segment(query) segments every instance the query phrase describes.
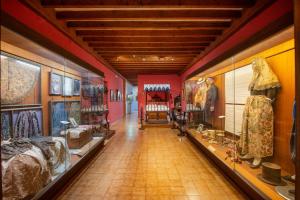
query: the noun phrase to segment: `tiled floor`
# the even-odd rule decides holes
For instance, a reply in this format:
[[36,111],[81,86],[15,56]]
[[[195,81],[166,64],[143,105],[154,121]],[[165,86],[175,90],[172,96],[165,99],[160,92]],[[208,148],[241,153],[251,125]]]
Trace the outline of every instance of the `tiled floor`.
[[61,197],[61,199],[118,199],[122,200],[133,199],[152,199],[156,200],[163,199],[197,199],[226,200],[245,199],[215,168],[201,153],[199,153],[187,139],[180,140],[176,135],[176,130],[165,128],[149,128],[141,132],[138,131],[136,114],[132,114],[114,126],[117,132],[105,149],[92,163],[88,168],[77,180],[74,184],[69,187]]

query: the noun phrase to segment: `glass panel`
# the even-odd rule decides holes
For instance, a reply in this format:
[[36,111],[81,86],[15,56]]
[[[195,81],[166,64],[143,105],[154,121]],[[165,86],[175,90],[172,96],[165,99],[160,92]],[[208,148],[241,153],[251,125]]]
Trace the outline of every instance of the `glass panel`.
[[[241,52],[186,81],[184,88],[186,104],[185,108],[188,115],[188,133],[230,168],[271,199],[293,199],[293,193],[295,186],[295,132],[294,125],[295,115],[294,111],[295,105],[295,68],[293,30],[290,28],[252,47]],[[216,87],[218,94],[214,106],[210,103],[213,95],[211,89],[212,82]],[[204,115],[199,114],[202,110],[201,103],[203,95],[205,93]],[[205,82],[206,92],[201,93],[203,84]]]
[[[112,133],[107,119],[108,111],[108,97],[107,84],[102,77],[58,55],[7,29],[2,28],[6,35],[10,35],[10,39],[2,37],[1,42],[10,42],[9,45],[1,45],[1,133],[2,165],[6,169],[2,169],[3,197],[10,199],[29,199],[33,197],[54,180],[61,178],[65,172],[73,167],[94,148],[104,142]],[[122,101],[123,95],[120,91],[116,91],[116,101]]]

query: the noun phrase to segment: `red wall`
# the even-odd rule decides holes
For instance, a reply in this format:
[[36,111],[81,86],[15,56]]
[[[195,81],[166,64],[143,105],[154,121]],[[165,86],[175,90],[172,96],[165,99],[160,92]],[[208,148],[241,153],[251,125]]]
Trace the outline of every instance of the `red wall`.
[[[104,73],[106,82],[108,83],[108,90],[112,89],[115,90],[117,89],[121,91],[124,96],[125,92],[123,89],[123,78],[119,76],[104,65],[92,55],[73,41],[70,38],[60,31],[45,19],[21,3],[17,0],[8,0],[6,1],[1,1],[1,12],[3,11],[31,29],[50,40],[57,45],[63,48],[79,58],[87,62],[96,68],[100,69]],[[123,102],[109,102],[108,104],[110,112],[109,117],[111,122],[115,121],[123,116]]]
[[143,109],[144,109],[146,98],[145,100],[144,88],[144,84],[170,84],[171,89],[170,92],[170,93],[172,97],[172,101],[171,108],[174,106],[173,103],[174,97],[175,97],[181,93],[181,80],[179,76],[175,74],[170,74],[172,75],[138,75],[138,103],[139,115],[140,113],[140,108],[143,107]]

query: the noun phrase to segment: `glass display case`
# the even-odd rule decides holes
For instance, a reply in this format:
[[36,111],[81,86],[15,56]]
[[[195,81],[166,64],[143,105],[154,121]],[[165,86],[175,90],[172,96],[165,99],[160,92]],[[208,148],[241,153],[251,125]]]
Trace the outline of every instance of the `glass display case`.
[[61,188],[66,174],[75,173],[75,168],[85,162],[92,152],[103,147],[106,134],[102,134],[107,130],[107,115],[108,111],[107,100],[107,87],[101,73],[92,72],[65,58],[46,49],[7,29],[2,27],[1,32],[1,149],[2,179],[2,191],[3,199],[30,199],[44,192],[56,184],[60,184]]
[[266,199],[294,199],[295,189],[295,127],[294,123],[295,119],[295,51],[292,30],[289,29],[241,52],[186,81],[184,89],[186,104],[185,110],[188,115],[187,131],[188,137],[217,163],[234,177],[239,177],[240,182],[249,185]]

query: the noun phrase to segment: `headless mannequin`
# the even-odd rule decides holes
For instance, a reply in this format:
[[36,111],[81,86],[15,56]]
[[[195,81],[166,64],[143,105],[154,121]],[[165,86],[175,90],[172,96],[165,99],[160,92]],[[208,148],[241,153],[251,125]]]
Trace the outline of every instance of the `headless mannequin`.
[[[275,100],[275,98],[278,92],[278,88],[271,88],[269,89],[263,90],[261,91],[251,90],[251,95],[263,95],[265,96],[272,101],[272,104]],[[259,167],[262,162],[262,158],[260,157],[254,157],[248,154],[247,154],[240,157],[242,160],[249,160],[253,159],[253,160],[250,166],[251,168],[255,168]]]

